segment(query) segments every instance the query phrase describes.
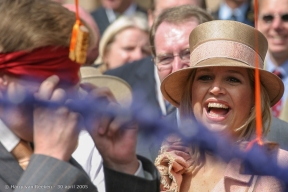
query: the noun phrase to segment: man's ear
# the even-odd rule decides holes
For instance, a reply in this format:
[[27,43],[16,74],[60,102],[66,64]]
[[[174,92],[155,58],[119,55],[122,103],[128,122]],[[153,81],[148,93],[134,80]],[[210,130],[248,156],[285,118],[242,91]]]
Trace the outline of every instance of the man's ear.
[[6,74],[2,73],[0,73],[0,91],[8,89],[7,88],[9,78]]
[[[4,95],[7,90],[8,84],[8,76],[2,73],[0,73],[0,99],[3,99],[4,97]],[[1,110],[1,106],[0,108],[0,113],[1,115],[3,111]]]

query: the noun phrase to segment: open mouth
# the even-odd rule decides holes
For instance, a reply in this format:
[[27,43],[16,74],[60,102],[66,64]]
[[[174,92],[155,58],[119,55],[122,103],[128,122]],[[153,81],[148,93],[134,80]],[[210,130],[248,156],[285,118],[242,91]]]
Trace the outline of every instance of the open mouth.
[[210,117],[223,117],[227,115],[230,110],[230,109],[227,105],[220,103],[208,103],[207,108],[207,112]]
[[272,35],[274,36],[269,36],[269,40],[270,38],[273,42],[274,43],[279,44],[283,43],[287,40],[287,36],[285,35]]

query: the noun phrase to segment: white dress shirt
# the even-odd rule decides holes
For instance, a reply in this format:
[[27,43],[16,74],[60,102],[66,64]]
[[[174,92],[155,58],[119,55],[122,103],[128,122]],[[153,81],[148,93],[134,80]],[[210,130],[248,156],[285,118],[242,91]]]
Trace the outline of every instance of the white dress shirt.
[[89,176],[94,185],[96,185],[99,192],[105,192],[104,172],[103,169],[103,162],[102,158],[97,149],[95,146],[94,142],[90,135],[87,131],[81,131],[79,137],[78,141],[78,145],[76,149],[72,155],[74,159],[78,162]]
[[0,120],[0,141],[1,143],[5,148],[8,152],[11,152],[16,146],[20,141],[20,138],[18,137],[6,126],[2,120]]
[[157,70],[158,72],[156,65],[154,65],[154,76],[156,84],[155,86],[157,99],[161,110],[162,111],[162,115],[165,115],[163,116],[167,115],[167,109],[166,111],[165,101],[160,88],[161,84],[159,76]]
[[[116,14],[112,9],[106,9],[105,7],[106,14],[110,23],[111,23],[116,20],[117,16],[117,12]],[[133,3],[125,10],[126,11],[122,14],[128,16],[132,15],[136,12],[137,6],[135,3]]]
[[244,3],[239,7],[235,9],[234,10],[229,7],[224,1],[219,8],[219,19],[222,20],[229,20],[231,17],[233,13],[237,21],[241,22],[245,22],[246,12],[249,6],[249,3]]
[[[88,132],[84,130],[82,130],[79,136],[78,145],[76,149],[72,155],[75,160],[79,163],[91,179],[93,183],[97,188],[99,192],[105,192],[105,182],[103,166],[103,160],[100,154],[95,145],[93,140]],[[144,170],[141,161],[138,160],[139,164],[138,170],[136,171],[134,175],[140,177],[150,180],[154,179],[153,178],[151,174],[145,171]]]

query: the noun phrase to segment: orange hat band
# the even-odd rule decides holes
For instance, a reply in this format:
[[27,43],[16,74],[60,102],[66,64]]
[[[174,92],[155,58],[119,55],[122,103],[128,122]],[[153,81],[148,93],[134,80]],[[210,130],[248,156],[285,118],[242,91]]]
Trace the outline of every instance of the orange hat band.
[[253,49],[246,45],[238,42],[225,40],[215,40],[213,41],[209,41],[197,46],[191,53],[190,58],[190,66],[195,66],[200,62],[207,59],[216,58],[227,58],[240,61],[250,66],[256,67],[255,66],[255,56],[259,57],[258,58],[259,63],[259,67],[263,69],[264,63],[262,59],[259,54],[254,51]]

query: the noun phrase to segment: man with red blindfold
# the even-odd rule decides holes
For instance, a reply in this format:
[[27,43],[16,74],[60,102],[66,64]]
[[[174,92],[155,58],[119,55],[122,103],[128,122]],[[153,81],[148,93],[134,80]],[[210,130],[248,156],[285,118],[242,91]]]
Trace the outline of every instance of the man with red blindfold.
[[[47,0],[0,0],[0,91],[1,95],[0,112],[0,191],[28,191],[37,190],[52,191],[56,190],[65,191],[69,190],[76,191],[98,191],[85,173],[71,156],[77,144],[80,120],[90,123],[85,124],[103,158],[104,164],[104,171],[107,191],[159,191],[158,173],[153,165],[148,160],[136,156],[135,150],[137,129],[135,124],[124,122],[118,118],[110,118],[102,115],[85,117],[67,107],[67,103],[71,104],[78,90],[78,85],[79,80],[78,73],[80,65],[68,59],[70,38],[75,18],[75,14],[69,11],[58,3]],[[96,88],[88,84],[80,86],[89,92],[88,96],[105,98],[107,108],[116,105],[115,100],[110,91],[106,89]],[[150,174],[150,180],[133,176],[144,170]],[[51,102],[61,104],[51,108],[45,107],[38,102],[44,103]],[[31,98],[38,101],[37,105],[31,102]],[[118,130],[125,124],[128,129],[124,129]]]

